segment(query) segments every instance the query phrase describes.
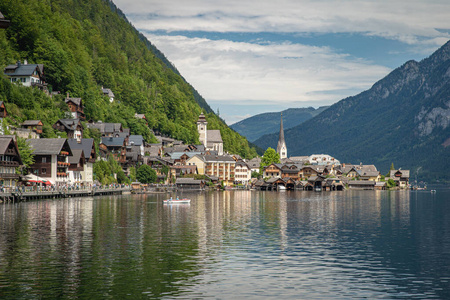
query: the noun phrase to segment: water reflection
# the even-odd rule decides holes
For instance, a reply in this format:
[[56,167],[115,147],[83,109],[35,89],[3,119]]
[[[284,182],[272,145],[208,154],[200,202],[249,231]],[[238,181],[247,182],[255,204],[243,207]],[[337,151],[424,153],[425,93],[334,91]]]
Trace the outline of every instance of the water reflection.
[[305,298],[309,299],[390,298],[444,299],[450,297],[450,214],[447,191],[435,195],[414,192],[354,191],[313,193],[300,191],[293,192],[224,191],[182,195],[192,199],[190,204],[164,205],[162,201],[168,195],[138,195],[127,197],[114,197],[55,200],[0,205],[0,297],[13,299],[40,298],[207,298]]

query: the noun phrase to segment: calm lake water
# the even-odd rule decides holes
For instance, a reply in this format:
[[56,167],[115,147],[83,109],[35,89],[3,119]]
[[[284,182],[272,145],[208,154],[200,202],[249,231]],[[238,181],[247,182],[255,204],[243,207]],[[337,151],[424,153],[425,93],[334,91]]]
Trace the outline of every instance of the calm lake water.
[[168,195],[140,195],[113,197],[64,199],[0,205],[0,299],[7,299],[109,299],[137,299],[148,298],[171,299],[262,299],[450,299],[450,189],[441,188],[434,195],[428,191],[396,191],[288,192],[230,191],[181,194],[192,199],[191,204],[165,205],[161,202]]

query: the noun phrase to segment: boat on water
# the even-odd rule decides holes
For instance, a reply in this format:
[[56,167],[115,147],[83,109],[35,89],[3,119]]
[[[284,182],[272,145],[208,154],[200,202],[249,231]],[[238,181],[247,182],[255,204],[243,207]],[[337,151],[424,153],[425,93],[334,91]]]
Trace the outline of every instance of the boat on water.
[[182,198],[184,199],[170,199],[164,200],[162,201],[166,204],[176,204],[180,203],[181,204],[185,204],[190,203],[191,200],[187,198]]

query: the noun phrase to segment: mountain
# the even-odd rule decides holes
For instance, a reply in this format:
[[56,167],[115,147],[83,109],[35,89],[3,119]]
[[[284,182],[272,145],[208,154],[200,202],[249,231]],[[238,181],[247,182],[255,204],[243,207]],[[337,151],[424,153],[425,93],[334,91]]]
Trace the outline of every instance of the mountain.
[[[230,126],[233,129],[245,137],[250,141],[254,141],[263,135],[278,132],[280,127],[280,112],[271,112],[269,113],[262,113],[240,121]],[[283,125],[286,130],[300,124],[324,111],[329,106],[323,106],[316,109],[312,107],[304,108],[293,108],[282,111],[283,119]],[[260,125],[264,123],[264,127]]]
[[[250,147],[247,140],[229,127],[214,113],[205,100],[181,75],[171,62],[157,48],[132,26],[123,13],[109,0],[72,0],[68,1],[56,0],[1,0],[0,11],[10,23],[10,28],[0,30],[0,67],[27,60],[29,64],[43,64],[46,81],[53,96],[49,97],[36,89],[24,88],[10,83],[6,76],[0,76],[0,101],[4,101],[11,117],[9,121],[14,126],[26,120],[40,119],[44,123],[45,137],[53,137],[51,126],[69,110],[64,100],[68,92],[71,97],[82,98],[86,120],[120,123],[125,127],[131,129],[132,134],[142,134],[149,142],[152,138],[151,130],[188,143],[198,143],[198,135],[196,122],[201,112],[205,113],[208,120],[208,129],[220,130],[224,144],[224,150],[248,158],[256,156],[256,150]],[[111,104],[101,92],[101,86],[113,90],[116,100]],[[134,118],[135,113],[145,114],[148,122]]]
[[[295,127],[285,130],[285,138],[290,156],[324,153],[334,156],[342,162],[357,163],[361,162],[374,164],[386,174],[392,161],[395,167],[411,170],[412,177],[417,174],[419,179],[430,181],[450,181],[450,42],[448,42],[429,57],[420,62],[409,61],[373,85],[370,89],[359,94],[339,101],[315,117]],[[253,143],[264,149],[277,146],[278,134],[270,134],[260,138]]]

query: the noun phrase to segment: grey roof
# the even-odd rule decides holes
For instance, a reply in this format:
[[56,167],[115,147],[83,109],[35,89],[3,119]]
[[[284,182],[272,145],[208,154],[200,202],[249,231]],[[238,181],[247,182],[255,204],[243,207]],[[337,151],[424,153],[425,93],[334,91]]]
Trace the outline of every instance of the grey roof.
[[40,124],[38,123],[42,121],[39,120],[27,120],[23,122],[22,125],[23,126],[36,126]]
[[200,185],[204,182],[201,180],[196,180],[192,178],[177,178],[176,180],[176,184],[191,184]]
[[398,169],[400,170],[390,170],[390,177],[393,178],[395,177],[395,173],[399,172],[401,173],[401,177],[405,178],[409,178],[410,176],[410,171],[408,170],[404,170]]
[[360,176],[365,177],[375,177],[379,175],[379,172],[377,171],[366,171],[368,172],[363,171],[359,171]]
[[102,90],[103,94],[104,94],[110,97],[115,97],[114,94],[111,89],[107,88],[102,88]]
[[123,146],[124,144],[124,138],[122,137],[102,137],[101,142],[103,144],[107,146]]
[[209,145],[210,141],[212,143],[223,142],[222,139],[221,135],[220,130],[207,130],[207,140]]
[[[63,138],[43,138],[41,139],[28,139],[26,140],[29,144],[34,150],[33,154],[36,155],[56,155],[60,153],[64,146],[67,142],[67,139]],[[68,147],[69,155],[73,155],[71,153],[70,146]]]
[[72,156],[69,156],[68,158],[68,162],[71,164],[78,164],[82,156],[83,152],[83,150],[79,149],[72,149]]
[[62,123],[67,129],[75,131],[76,130],[78,125],[82,125],[79,119],[59,119],[58,121]]
[[68,103],[70,101],[77,105],[77,106],[81,106],[82,104],[82,99],[80,98],[74,98],[68,97],[65,99],[65,103]]
[[359,180],[351,180],[347,182],[349,186],[350,185],[370,185],[375,186],[375,181]]
[[[19,63],[19,64],[12,65],[8,65],[5,69],[5,75],[12,76],[29,76],[33,75],[34,71],[38,70],[41,75],[42,73],[43,67],[42,63],[41,65],[37,64],[23,64]],[[12,71],[14,72],[10,72],[6,73],[6,70]]]
[[83,150],[85,159],[86,158],[90,158],[92,149],[94,146],[94,139],[92,138],[84,138],[79,142],[75,139],[68,139],[68,141],[69,145],[72,150],[79,149]]
[[202,153],[198,152],[173,152],[171,153],[170,154],[170,158],[175,160],[176,159],[180,159],[184,154],[186,155],[190,158],[196,155],[200,155]]
[[91,123],[86,126],[89,128],[95,128],[99,130],[102,134],[106,133],[110,133],[121,132],[123,131],[121,123],[108,123],[98,122],[96,123]]
[[209,155],[203,155],[204,161],[207,162],[230,162],[234,163],[235,162],[233,158],[231,156],[221,155],[223,156]]

